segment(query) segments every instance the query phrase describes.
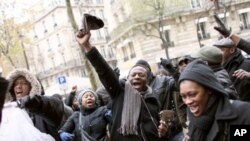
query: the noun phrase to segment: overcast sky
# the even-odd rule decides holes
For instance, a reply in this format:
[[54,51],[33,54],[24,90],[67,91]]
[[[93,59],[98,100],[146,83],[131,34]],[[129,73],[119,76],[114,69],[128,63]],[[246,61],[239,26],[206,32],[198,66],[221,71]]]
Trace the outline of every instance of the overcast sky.
[[13,17],[18,21],[20,22],[25,20],[25,9],[27,9],[34,4],[40,0],[0,0],[0,4],[1,14],[2,14],[4,10],[5,15],[9,17]]

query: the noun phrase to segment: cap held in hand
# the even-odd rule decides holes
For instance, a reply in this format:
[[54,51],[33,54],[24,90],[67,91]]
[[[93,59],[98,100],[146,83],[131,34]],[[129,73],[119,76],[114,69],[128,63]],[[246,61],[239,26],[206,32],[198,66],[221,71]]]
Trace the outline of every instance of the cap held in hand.
[[84,13],[86,14],[83,14],[82,20],[81,22],[81,26],[80,28],[77,36],[79,37],[83,37],[85,33],[89,32],[91,30],[96,30],[102,28],[104,26],[104,22],[99,18],[95,16],[88,14]]

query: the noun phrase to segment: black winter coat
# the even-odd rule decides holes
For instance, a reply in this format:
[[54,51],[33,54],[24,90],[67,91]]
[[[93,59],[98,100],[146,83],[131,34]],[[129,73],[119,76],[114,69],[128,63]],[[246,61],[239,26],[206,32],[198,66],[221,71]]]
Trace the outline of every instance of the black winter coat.
[[244,51],[248,54],[250,54],[250,42],[244,39],[241,39],[237,46],[239,48]]
[[[157,129],[154,125],[145,107],[142,103],[140,118],[138,122],[138,133],[141,135],[132,135],[124,136],[118,132],[118,128],[119,129],[121,125],[122,113],[124,97],[124,85],[120,84],[118,79],[115,73],[103,58],[100,54],[96,48],[94,48],[86,54],[87,57],[91,63],[94,67],[102,83],[105,88],[109,93],[111,97],[113,102],[112,105],[112,115],[113,123],[112,125],[110,135],[111,133],[110,141],[142,141],[143,137],[148,141],[157,141],[161,140],[158,136]],[[144,97],[146,104],[148,107],[154,120],[157,124],[158,126],[159,117],[158,113],[159,113],[160,106],[158,101],[154,94],[150,94],[145,97]]]
[[220,66],[216,66],[218,67],[212,67],[212,71],[213,70],[216,77],[222,85],[227,93],[229,97],[229,99],[238,99],[239,97],[237,92],[230,78],[228,73],[225,69]]
[[75,133],[75,140],[80,140],[81,138],[77,132],[79,132],[79,114],[82,114],[82,127],[84,131],[85,131],[92,137],[98,141],[106,141],[107,138],[106,133],[106,128],[108,121],[105,117],[105,113],[109,110],[105,107],[98,107],[100,108],[96,108],[89,110],[81,110],[81,112],[74,112],[69,118],[60,130],[59,132],[63,132],[62,131],[70,133]]
[[250,72],[250,59],[246,58],[244,58],[240,51],[241,50],[237,50],[229,60],[223,64],[223,66],[227,71],[228,72],[231,79],[236,89],[238,94],[239,94],[239,99],[245,101],[250,101],[250,93],[249,89],[250,85],[250,80],[248,79],[242,79],[244,80],[236,79],[236,78],[232,76],[235,70],[242,69],[248,72]]
[[219,102],[215,116],[215,120],[212,125],[212,126],[207,135],[207,141],[229,141],[230,135],[230,125],[250,125],[250,110],[249,112],[250,103],[237,100],[232,100],[230,101],[226,98],[224,98],[217,102]]
[[57,140],[55,141],[60,141],[60,139],[57,131],[60,126],[62,120],[63,114],[63,102],[57,98],[44,96],[39,95],[35,95],[30,101],[25,101],[27,102],[25,108],[28,112],[33,122],[35,127],[41,131],[41,132],[49,134],[55,138]]

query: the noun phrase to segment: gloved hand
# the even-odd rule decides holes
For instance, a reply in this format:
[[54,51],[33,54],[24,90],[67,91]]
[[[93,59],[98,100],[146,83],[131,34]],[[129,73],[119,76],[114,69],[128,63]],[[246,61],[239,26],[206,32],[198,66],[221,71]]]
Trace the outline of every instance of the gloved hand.
[[71,141],[73,139],[74,135],[66,132],[61,132],[60,135],[61,140],[64,141]]
[[30,96],[28,95],[25,96],[21,98],[22,99],[17,100],[17,103],[20,108],[25,108],[26,102],[27,104],[30,100]]
[[161,62],[160,63],[165,69],[170,70],[168,69],[173,69],[174,66],[173,65],[171,61],[167,59],[160,58]]
[[214,15],[215,20],[218,25],[219,26],[215,26],[214,29],[216,30],[222,35],[226,38],[230,36],[231,32],[231,28],[229,29],[227,29],[221,20],[217,15]]
[[17,103],[20,108],[23,108],[28,109],[32,111],[34,110],[38,110],[40,105],[41,105],[39,102],[39,100],[41,96],[39,95],[29,96],[31,95],[27,95],[21,98],[22,99],[17,100]]
[[107,121],[112,122],[112,112],[113,111],[109,110],[105,113],[105,117],[109,120]]

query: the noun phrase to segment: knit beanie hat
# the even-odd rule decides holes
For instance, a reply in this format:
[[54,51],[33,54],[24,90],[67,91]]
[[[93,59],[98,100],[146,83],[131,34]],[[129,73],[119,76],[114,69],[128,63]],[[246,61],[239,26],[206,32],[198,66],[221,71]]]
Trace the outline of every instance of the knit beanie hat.
[[79,92],[77,98],[80,104],[82,104],[82,98],[87,92],[91,92],[95,97],[96,101],[95,99],[96,103],[98,103],[98,97],[96,93],[92,90],[88,89],[85,90],[83,90]]
[[134,66],[134,67],[137,66],[144,66],[144,68],[147,67],[145,68],[151,72],[151,68],[147,61],[142,59],[141,59],[139,60],[138,60]]
[[199,58],[203,60],[209,62],[207,63],[221,64],[223,60],[223,53],[219,48],[212,46],[207,46],[200,48],[198,51],[192,54],[191,53],[191,57],[195,58]]
[[187,66],[181,74],[179,78],[179,84],[184,80],[190,80],[200,84],[213,90],[224,95],[228,95],[221,84],[217,79],[214,73],[211,68],[202,61],[198,59],[196,59],[187,65]]

